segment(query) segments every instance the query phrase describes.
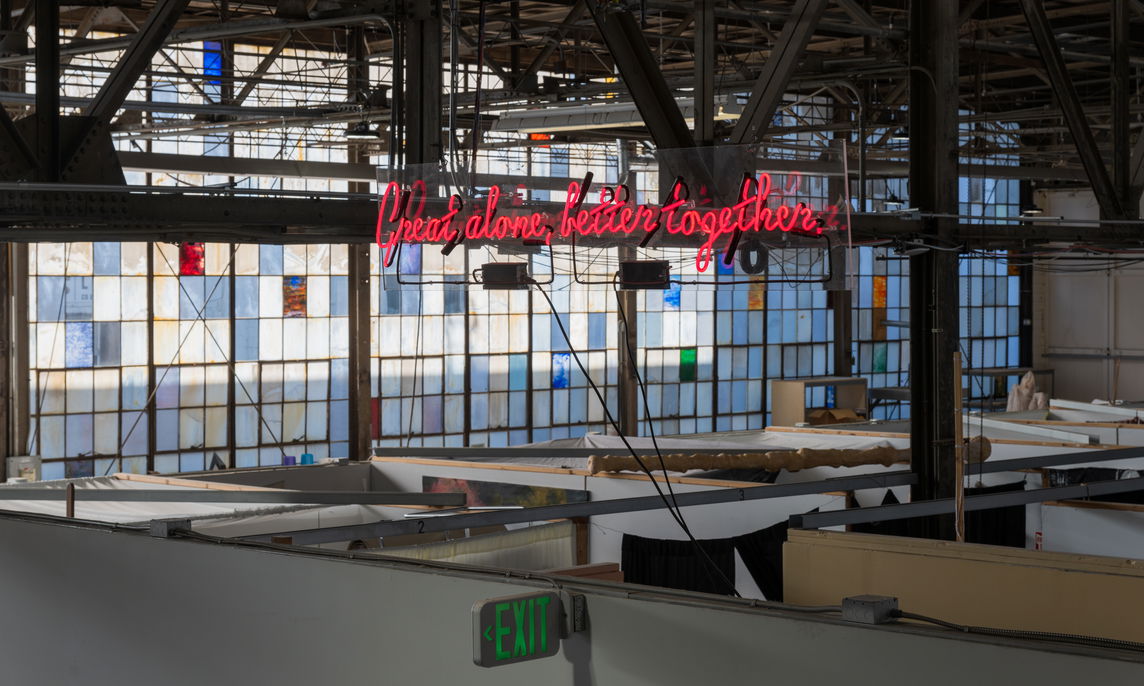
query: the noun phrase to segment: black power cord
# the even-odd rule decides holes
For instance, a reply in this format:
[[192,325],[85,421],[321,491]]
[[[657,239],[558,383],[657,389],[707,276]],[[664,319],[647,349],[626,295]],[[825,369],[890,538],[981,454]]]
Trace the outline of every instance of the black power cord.
[[[636,359],[634,350],[630,343],[630,339],[625,335],[625,348],[632,371],[642,396],[645,420],[647,424],[649,433],[673,505],[678,513],[679,508],[658,442],[650,414],[648,398],[646,386],[639,372],[639,366]],[[618,311],[626,333],[630,329],[631,323],[628,318],[620,297],[617,280],[613,278],[612,284],[616,299]],[[681,526],[686,530],[686,525],[681,522]]]
[[1108,648],[1144,652],[1144,643],[1092,636],[1064,633],[1034,631],[963,625],[915,613],[898,610],[892,614],[900,618],[929,623],[959,632],[973,634],[1059,642],[1101,648]]
[[[709,571],[715,571],[711,578],[718,577],[717,581],[728,589],[730,595],[741,597],[734,585],[714,562],[700,543],[693,535],[678,509],[673,506],[674,493],[671,500],[666,496],[651,471],[630,443],[613,416],[603,395],[583,364],[579,355],[571,343],[570,337],[554,304],[547,292],[535,280],[530,281],[544,297],[547,302],[573,358],[602,406],[606,419],[616,432],[627,449],[647,476],[669,512],[699,553],[701,558],[706,564]],[[669,488],[671,480],[667,480]]]

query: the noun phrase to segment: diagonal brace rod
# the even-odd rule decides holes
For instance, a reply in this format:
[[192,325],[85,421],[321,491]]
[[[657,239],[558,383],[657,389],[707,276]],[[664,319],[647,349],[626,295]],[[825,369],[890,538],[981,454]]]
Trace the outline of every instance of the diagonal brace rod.
[[1098,202],[1103,216],[1109,219],[1119,219],[1125,216],[1120,200],[1100,153],[1064,60],[1045,11],[1043,0],[1021,0],[1021,5],[1038,51],[1044,63],[1053,89]]
[[732,132],[730,144],[740,145],[760,142],[765,134],[807,44],[814,33],[826,4],[826,0],[799,0],[782,30],[775,45],[754,87],[750,98]]
[[142,73],[149,65],[155,53],[163,43],[190,0],[162,0],[151,13],[141,30],[136,34],[127,50],[94,99],[84,112],[85,116],[91,116],[104,123],[109,122],[133,88]]

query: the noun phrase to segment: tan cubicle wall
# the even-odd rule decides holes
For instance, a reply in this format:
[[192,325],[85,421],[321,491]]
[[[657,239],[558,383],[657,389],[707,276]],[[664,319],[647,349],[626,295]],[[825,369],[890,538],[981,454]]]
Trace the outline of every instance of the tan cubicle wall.
[[1071,633],[1144,642],[1144,561],[1130,559],[1015,549],[991,546],[839,532],[791,530],[784,548],[784,602],[799,605],[838,605],[844,597],[871,593],[898,597],[900,609],[961,624],[1047,632]]

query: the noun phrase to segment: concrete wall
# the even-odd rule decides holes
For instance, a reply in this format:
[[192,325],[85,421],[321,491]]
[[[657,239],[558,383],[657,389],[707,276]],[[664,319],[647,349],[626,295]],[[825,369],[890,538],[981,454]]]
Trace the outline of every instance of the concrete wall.
[[858,626],[820,615],[784,613],[696,594],[674,595],[604,583],[569,583],[569,588],[586,593],[590,631],[567,642],[553,658],[489,669],[473,665],[470,608],[478,600],[552,587],[547,581],[511,579],[504,574],[431,569],[407,562],[359,561],[182,540],[151,538],[143,534],[31,521],[0,515],[0,581],[7,592],[0,618],[0,660],[5,684],[112,686],[139,684],[186,686],[441,684],[574,686],[629,684],[685,685],[754,683],[797,684],[925,684],[1136,683],[1144,671],[1144,663],[1082,649],[989,638],[985,641],[938,629]]
[[[1119,269],[1070,274],[1037,272],[1034,277],[1034,344],[1035,366],[1055,368],[1055,393],[1057,397],[1080,400],[1119,398],[1129,400],[1144,399],[1144,317],[1140,316],[1142,308],[1141,295],[1144,291],[1144,266],[1127,266]],[[1091,190],[1039,192],[1036,201],[1048,216],[1060,216],[1070,220],[1094,220],[1099,218],[1099,211]],[[1067,266],[1076,267],[1082,264],[1071,260]],[[1040,265],[1052,265],[1047,261],[1039,261]]]

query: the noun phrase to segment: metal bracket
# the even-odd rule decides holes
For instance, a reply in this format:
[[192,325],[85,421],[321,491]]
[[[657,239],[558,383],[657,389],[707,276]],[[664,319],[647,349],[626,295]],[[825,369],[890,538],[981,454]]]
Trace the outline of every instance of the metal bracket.
[[587,599],[585,595],[566,591],[560,591],[560,595],[563,614],[563,637],[567,638],[573,633],[588,631]]
[[191,520],[187,519],[158,519],[150,521],[150,525],[149,532],[150,536],[160,538],[171,538],[177,535],[181,531],[186,531],[191,529]]

